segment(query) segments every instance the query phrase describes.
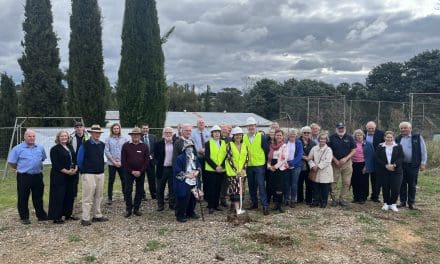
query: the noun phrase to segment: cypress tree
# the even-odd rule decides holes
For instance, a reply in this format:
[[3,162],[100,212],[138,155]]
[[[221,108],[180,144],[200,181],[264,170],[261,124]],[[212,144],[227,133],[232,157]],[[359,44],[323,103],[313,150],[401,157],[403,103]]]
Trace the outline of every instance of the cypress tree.
[[2,73],[0,79],[1,77],[0,86],[0,127],[12,127],[14,124],[17,112],[17,95],[14,82],[11,77],[9,77],[6,73]]
[[3,140],[0,140],[0,158],[6,158],[8,153],[9,141],[11,139],[12,129],[1,129],[3,127],[10,127],[14,126],[17,110],[17,95],[15,85],[11,77],[4,73],[0,77],[1,79],[0,84],[0,138]]
[[156,4],[154,0],[126,0],[122,34],[122,40],[121,61],[118,76],[117,92],[120,115],[120,119],[123,126],[128,126],[139,125],[143,122],[148,122],[151,127],[163,127],[165,119],[166,103],[165,99],[166,87],[164,72],[164,58],[156,8]]
[[[63,99],[65,90],[61,83],[63,75],[59,67],[60,59],[57,44],[57,38],[52,28],[53,19],[51,9],[51,5],[49,0],[26,0],[25,11],[25,19],[23,23],[24,39],[21,44],[24,48],[22,56],[18,61],[23,72],[22,91],[22,114],[25,116],[63,116],[64,112]],[[26,123],[32,125],[40,125],[47,126],[60,124],[60,120],[46,120]]]
[[68,91],[68,112],[70,116],[82,116],[86,124],[96,124],[105,125],[106,96],[107,92],[103,67],[102,29],[100,9],[96,0],[72,0],[72,13],[70,19],[71,32],[70,36],[69,49]]

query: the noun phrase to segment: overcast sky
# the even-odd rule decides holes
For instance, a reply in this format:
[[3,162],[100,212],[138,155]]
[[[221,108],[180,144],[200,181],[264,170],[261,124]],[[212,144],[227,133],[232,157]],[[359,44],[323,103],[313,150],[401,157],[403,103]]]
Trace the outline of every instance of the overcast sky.
[[[209,84],[215,90],[225,87],[243,88],[246,77],[257,79],[266,77],[282,81],[294,77],[298,79],[311,78],[333,83],[364,81],[369,71],[378,64],[390,61],[402,62],[425,50],[440,48],[440,0],[359,0],[355,1],[289,0],[158,0],[157,5],[162,35],[173,25],[176,29],[164,47],[167,82],[190,83],[202,88]],[[0,0],[0,71],[13,76],[15,82],[21,81],[22,75],[17,59],[21,56],[22,25],[25,0]],[[105,72],[112,84],[116,83],[120,60],[121,32],[125,0],[99,0],[103,18],[103,37]],[[71,8],[71,0],[52,0],[54,19],[54,29],[59,38],[61,69],[65,70],[68,66],[69,19]]]

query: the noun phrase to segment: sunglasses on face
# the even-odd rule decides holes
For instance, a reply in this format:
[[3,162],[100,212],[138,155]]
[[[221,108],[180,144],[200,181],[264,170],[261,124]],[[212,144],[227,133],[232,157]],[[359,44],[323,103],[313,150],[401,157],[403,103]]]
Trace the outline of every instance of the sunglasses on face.
[[310,134],[312,132],[303,132],[303,134]]

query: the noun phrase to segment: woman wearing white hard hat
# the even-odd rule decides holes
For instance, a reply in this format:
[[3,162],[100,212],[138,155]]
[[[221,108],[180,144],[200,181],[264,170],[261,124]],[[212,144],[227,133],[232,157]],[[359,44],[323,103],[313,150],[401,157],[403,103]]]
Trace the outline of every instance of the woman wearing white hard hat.
[[205,172],[204,176],[205,192],[205,196],[207,200],[209,213],[211,214],[215,211],[222,211],[219,207],[220,192],[221,188],[221,183],[225,173],[224,166],[225,159],[226,153],[226,144],[224,140],[221,140],[221,128],[216,124],[211,130],[211,137],[208,142],[205,143],[205,157],[204,155],[205,163]]
[[229,195],[230,193],[231,205],[231,209],[235,209],[236,213],[240,214],[244,212],[242,208],[243,200],[243,195],[245,191],[245,185],[246,169],[249,157],[248,156],[248,151],[246,146],[243,142],[243,132],[240,127],[236,127],[232,129],[231,133],[233,137],[231,142],[226,145],[226,158],[225,167],[229,185],[228,190]]

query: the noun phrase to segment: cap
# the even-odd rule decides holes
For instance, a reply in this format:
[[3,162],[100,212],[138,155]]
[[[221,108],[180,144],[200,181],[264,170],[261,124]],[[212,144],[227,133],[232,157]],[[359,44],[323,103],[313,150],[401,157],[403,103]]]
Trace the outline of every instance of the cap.
[[84,126],[82,122],[78,121],[74,123],[74,127],[76,128],[79,127],[83,127]]
[[345,124],[341,122],[340,122],[336,124],[336,128],[345,128]]

